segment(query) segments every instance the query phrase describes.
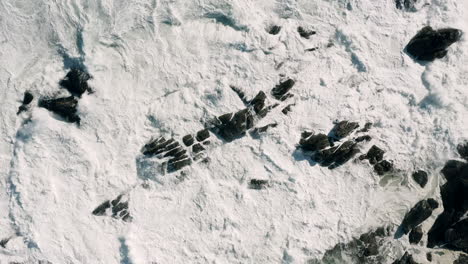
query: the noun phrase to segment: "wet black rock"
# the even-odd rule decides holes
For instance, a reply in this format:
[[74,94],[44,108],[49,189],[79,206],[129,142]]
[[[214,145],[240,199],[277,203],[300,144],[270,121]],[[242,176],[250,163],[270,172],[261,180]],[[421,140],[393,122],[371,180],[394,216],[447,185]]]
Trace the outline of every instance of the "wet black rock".
[[32,101],[34,97],[31,92],[25,91],[23,99],[22,104],[19,108],[17,114],[19,114],[24,111],[26,111],[28,106]]
[[435,210],[439,206],[438,202],[431,198],[424,200],[417,203],[405,216],[400,227],[402,232],[405,234],[408,234],[410,230],[414,228],[419,225],[432,215],[433,210]]
[[353,132],[353,131],[359,127],[359,125],[357,122],[341,121],[337,123],[331,131],[330,134],[331,137],[338,140],[343,138],[347,136]]
[[468,160],[468,141],[466,141],[464,142],[459,144],[458,143],[457,150],[459,154],[463,159]]
[[259,135],[259,134],[267,132],[268,129],[271,128],[277,127],[277,123],[270,123],[272,124],[268,124],[264,126],[255,128],[252,132],[253,135]]
[[401,258],[394,261],[393,264],[419,264],[413,259],[412,255],[407,252],[405,252],[405,253]]
[[245,93],[239,88],[234,86],[230,86],[230,87],[238,96],[244,104],[248,104],[247,100],[246,99]]
[[430,26],[426,26],[419,31],[410,41],[407,45],[406,48],[407,53],[417,60],[424,61],[432,61],[438,58],[442,58],[446,56],[448,47],[461,39],[462,33],[459,29],[447,28],[437,30],[433,30]]
[[387,257],[382,254],[379,254],[379,250],[385,242],[385,238],[389,236],[390,229],[388,228],[381,227],[377,229],[363,234],[359,238],[355,238],[347,243],[340,243],[334,246],[333,248],[326,251],[322,259],[309,260],[307,263],[313,264],[332,263],[355,263],[366,264],[385,263]]
[[92,77],[87,73],[78,69],[71,69],[67,74],[65,78],[61,81],[60,80],[60,85],[65,88],[72,94],[79,97],[86,91],[90,92],[91,90],[87,82]]
[[204,151],[205,149],[201,144],[197,143],[198,144],[193,145],[192,150],[194,153],[198,153]]
[[117,198],[111,201],[108,200],[99,205],[96,209],[93,210],[92,214],[98,216],[110,215],[114,218],[118,219],[122,219],[122,220],[127,222],[132,220],[130,219],[132,219],[128,210],[129,203],[128,202],[123,200],[123,195],[119,195]]
[[365,128],[363,128],[357,132],[367,132],[372,128],[373,124],[374,123],[368,122],[367,122],[364,127]]
[[294,107],[294,104],[290,104],[288,105],[282,109],[282,113],[286,115],[290,112],[291,112],[292,108],[293,105]]
[[309,151],[315,151],[319,150],[324,149],[330,146],[330,143],[327,135],[321,134],[314,134],[306,132],[305,132],[301,134],[301,139],[299,143],[300,147],[304,150]]
[[273,26],[268,29],[268,33],[272,35],[276,35],[280,32],[281,28],[281,26],[273,25],[275,26]]
[[368,159],[370,163],[371,164],[373,165],[378,163],[378,162],[382,161],[385,151],[384,151],[375,145],[374,145],[368,150],[367,154],[363,155],[362,155],[358,158],[362,160],[364,159]]
[[249,186],[251,189],[255,189],[259,190],[265,188],[268,184],[268,180],[258,179],[251,179]]
[[159,137],[159,138],[152,140],[143,147],[141,151],[144,155],[157,155],[170,150],[180,145],[172,138],[168,140],[167,140],[163,137]]
[[210,137],[209,131],[208,129],[205,129],[198,131],[196,135],[196,137],[197,141],[201,142],[205,140]]
[[314,159],[322,166],[328,166],[329,169],[333,169],[340,166],[344,164],[356,155],[359,151],[357,144],[353,141],[347,141],[342,144],[338,146],[328,149],[322,150],[318,152],[314,155]]
[[182,140],[185,146],[187,146],[187,147],[192,145],[194,143],[194,139],[192,135],[187,135],[183,137]]
[[409,234],[409,241],[411,244],[415,244],[419,243],[423,236],[423,234],[422,227],[420,226],[417,227],[412,229],[410,233]]
[[179,159],[177,159],[169,160],[167,169],[169,173],[170,172],[174,172],[179,170],[183,168],[192,164],[192,160],[187,156],[183,156],[183,158]]
[[307,39],[311,38],[309,37],[316,34],[316,32],[311,30],[308,30],[300,26],[297,29],[298,32],[300,36],[306,39]]
[[45,108],[50,111],[51,111],[65,119],[67,121],[73,123],[73,122],[80,123],[80,119],[77,113],[77,108],[78,102],[74,96],[61,98],[53,99],[43,99],[39,101],[39,106]]
[[448,180],[446,181],[450,181],[455,178],[459,177],[459,176],[462,171],[465,166],[466,168],[466,163],[461,161],[455,160],[450,160],[448,161],[447,161],[444,167],[441,172],[445,177]]
[[431,252],[428,252],[426,255],[426,259],[430,262],[432,262],[432,256]]
[[372,136],[366,135],[358,137],[354,140],[357,142],[369,141],[373,138],[370,137]]
[[382,161],[374,165],[374,170],[377,174],[381,176],[386,174],[387,173],[392,171],[393,169],[393,163],[386,160],[382,160]]
[[418,1],[416,0],[395,0],[396,6],[396,8],[403,10],[410,11],[415,11],[415,3]]
[[291,96],[292,95],[288,95],[288,93],[294,85],[295,83],[295,81],[291,79],[288,79],[288,80],[281,82],[273,88],[271,93],[272,95],[275,99],[283,101]]
[[468,255],[462,254],[461,253],[457,260],[454,261],[453,264],[468,264]]
[[220,137],[227,141],[231,141],[245,135],[245,132],[249,129],[253,127],[254,123],[254,116],[252,112],[248,108],[239,111],[234,114],[231,113],[220,116],[215,120],[215,126]]
[[421,170],[415,171],[412,175],[413,180],[421,186],[421,188],[424,188],[428,181],[428,175],[425,171]]
[[304,50],[307,52],[311,52],[316,50],[319,48],[314,47],[316,48],[310,48]]

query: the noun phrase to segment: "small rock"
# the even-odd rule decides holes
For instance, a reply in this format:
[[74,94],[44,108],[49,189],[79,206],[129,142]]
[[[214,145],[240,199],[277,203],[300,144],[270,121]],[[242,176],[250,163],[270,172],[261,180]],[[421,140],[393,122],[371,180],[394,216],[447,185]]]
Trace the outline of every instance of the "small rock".
[[446,56],[448,47],[461,39],[462,31],[457,29],[450,28],[446,28],[437,30],[433,30],[430,26],[426,26],[419,31],[410,41],[407,45],[406,48],[407,53],[411,55],[414,59],[424,61],[432,61],[438,58],[442,58]]
[[265,188],[268,183],[268,180],[256,179],[251,179],[250,184],[250,188],[253,189],[257,189],[257,190]]
[[71,69],[67,74],[65,78],[61,81],[60,80],[60,85],[68,90],[72,95],[80,97],[85,91],[91,92],[87,82],[92,77],[87,73],[78,69]]
[[412,174],[412,176],[415,182],[419,184],[422,187],[420,188],[424,188],[428,181],[428,175],[425,171],[419,170]]
[[272,128],[277,127],[277,123],[271,123],[273,124],[268,124],[262,127],[258,127],[253,130],[252,133],[252,134],[257,135],[261,133],[263,133],[267,131],[270,127]]
[[352,131],[359,127],[359,124],[356,122],[342,121],[338,123],[334,126],[334,127],[330,133],[332,137],[338,140],[343,138],[347,136],[352,133]]
[[409,234],[409,241],[411,244],[415,244],[419,243],[422,238],[423,234],[423,232],[421,226],[419,226],[417,227],[412,229],[410,233]]
[[313,135],[306,132],[302,134],[302,137],[299,143],[300,147],[305,150],[308,151],[315,151],[319,150],[324,149],[330,146],[330,143],[327,136],[323,134],[319,134]]
[[382,161],[385,151],[384,151],[375,145],[374,145],[368,150],[367,154],[363,155],[362,154],[359,158],[362,160],[363,159],[368,159],[370,163],[371,164],[373,165],[381,161]]
[[468,160],[468,141],[466,141],[464,142],[459,144],[458,143],[457,150],[459,154],[463,159]]
[[10,241],[11,237],[10,237],[8,238],[7,238],[0,240],[0,245],[2,248],[6,248],[7,243]]
[[273,25],[275,26],[270,27],[268,31],[268,33],[272,35],[276,35],[280,32],[281,28],[281,26]]
[[374,170],[377,174],[381,176],[393,170],[393,163],[390,162],[386,160],[384,160],[374,165]]
[[408,234],[410,230],[419,225],[431,216],[433,210],[439,207],[438,202],[431,198],[424,200],[417,203],[405,216],[403,220],[401,225],[401,229],[404,234]]
[[45,108],[50,111],[51,111],[65,119],[67,121],[73,123],[73,122],[80,123],[80,119],[77,114],[77,108],[78,102],[73,95],[69,97],[53,99],[43,99],[39,101],[39,106]]
[[366,135],[358,137],[355,139],[356,142],[369,141],[373,138],[370,137],[372,136]]
[[316,34],[316,32],[314,31],[308,30],[300,26],[297,29],[298,32],[300,36],[306,39],[307,39],[311,38],[309,37]]
[[358,131],[359,132],[368,132],[372,127],[373,123],[369,122],[367,122],[364,127],[364,128]]
[[196,135],[196,140],[200,142],[205,140],[205,139],[209,138],[210,135],[208,129],[205,129],[198,131]]
[[284,108],[282,109],[282,113],[286,115],[290,112],[291,112],[292,109],[291,109],[294,104],[290,104],[288,105]]
[[173,161],[172,162],[170,161],[168,162],[168,166],[167,168],[168,172],[174,172],[192,164],[192,161],[186,156],[185,155],[184,159]]
[[399,9],[403,10],[403,9],[407,11],[414,11],[415,9],[415,3],[418,1],[416,0],[397,0],[395,1],[396,5],[396,8]]
[[244,98],[246,98],[244,92],[239,88],[234,86],[230,86],[230,87],[239,97],[244,104],[248,104],[247,100]]
[[27,105],[31,103],[34,97],[29,91],[26,91],[24,94],[23,100],[22,104],[25,105]]
[[285,97],[283,96],[288,96],[287,94],[292,87],[294,86],[295,82],[294,80],[290,79],[287,80],[282,82],[281,82],[272,89],[272,96],[278,100],[282,100],[283,101]]
[[194,153],[198,153],[204,151],[205,149],[201,144],[197,143],[198,144],[193,145],[192,150]]
[[183,137],[182,140],[185,146],[187,146],[187,147],[192,145],[194,143],[194,139],[192,135],[187,135]]
[[432,262],[432,256],[431,252],[428,252],[426,255],[427,260],[430,262]]

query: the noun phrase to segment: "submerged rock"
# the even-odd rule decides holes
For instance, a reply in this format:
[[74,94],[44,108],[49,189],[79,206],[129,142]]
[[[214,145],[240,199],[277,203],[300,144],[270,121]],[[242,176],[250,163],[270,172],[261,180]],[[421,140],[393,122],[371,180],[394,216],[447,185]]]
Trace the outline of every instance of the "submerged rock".
[[34,97],[29,91],[25,91],[23,99],[22,104],[19,108],[17,114],[21,114],[20,113],[27,110],[27,106],[31,103]]
[[80,97],[83,93],[87,91],[90,92],[91,90],[87,82],[91,77],[89,74],[81,70],[77,69],[71,69],[67,74],[65,78],[61,81],[60,80],[60,85],[65,88],[73,95]]
[[410,233],[409,234],[409,241],[411,244],[415,244],[419,243],[423,236],[423,232],[421,226],[419,226],[417,227],[412,229]]
[[424,200],[417,203],[405,216],[400,227],[402,232],[407,235],[409,231],[419,225],[432,215],[433,210],[435,210],[439,206],[438,202],[431,198]]
[[50,111],[51,111],[65,119],[67,121],[73,123],[73,122],[80,123],[80,119],[77,113],[77,108],[78,102],[73,95],[69,97],[60,98],[54,99],[43,99],[39,101],[39,107],[43,107]]
[[406,50],[414,59],[424,61],[432,61],[438,58],[442,58],[446,56],[448,47],[461,39],[462,31],[457,29],[449,28],[445,28],[437,30],[433,30],[430,26],[426,26],[419,31],[410,41],[406,46]]
[[422,187],[420,188],[424,188],[428,181],[428,175],[425,171],[419,170],[412,174],[412,177],[416,183],[417,183]]
[[275,26],[273,26],[268,29],[268,33],[272,35],[276,35],[280,32],[281,28],[281,26],[273,25]]
[[300,26],[297,29],[298,32],[300,36],[306,39],[307,39],[311,38],[309,37],[316,34],[316,32],[311,30],[308,30]]
[[381,176],[386,174],[387,173],[392,171],[393,169],[393,163],[390,162],[386,160],[382,160],[382,161],[374,165],[374,170],[377,174]]

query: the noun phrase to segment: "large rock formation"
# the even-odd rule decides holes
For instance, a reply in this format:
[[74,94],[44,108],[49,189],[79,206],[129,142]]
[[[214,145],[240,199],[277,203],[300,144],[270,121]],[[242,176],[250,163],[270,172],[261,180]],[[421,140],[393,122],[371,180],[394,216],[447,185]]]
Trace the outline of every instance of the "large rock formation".
[[460,30],[451,28],[445,28],[437,30],[433,30],[430,26],[426,26],[419,31],[410,41],[407,45],[406,48],[407,53],[411,55],[414,59],[424,61],[432,61],[438,58],[442,58],[446,56],[447,52],[447,48],[454,43],[460,40],[462,33]]
[[417,226],[423,222],[432,215],[434,209],[438,208],[438,202],[431,198],[424,200],[417,203],[405,216],[400,227],[402,232],[407,235],[409,231]]
[[78,102],[74,96],[61,98],[51,99],[43,99],[39,101],[39,106],[47,109],[62,117],[67,121],[73,123],[73,122],[80,123],[80,118],[77,114],[77,108]]
[[65,88],[73,95],[79,97],[86,91],[90,92],[91,90],[87,82],[90,78],[91,80],[91,75],[81,70],[77,69],[71,69],[67,74],[65,78],[61,81],[60,80],[60,85]]

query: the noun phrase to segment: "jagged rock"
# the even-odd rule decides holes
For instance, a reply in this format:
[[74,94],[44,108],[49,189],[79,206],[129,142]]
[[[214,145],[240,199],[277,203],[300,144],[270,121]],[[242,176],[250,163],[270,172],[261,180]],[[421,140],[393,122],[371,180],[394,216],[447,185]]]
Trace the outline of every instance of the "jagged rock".
[[311,264],[334,263],[332,264],[351,263],[370,264],[383,263],[387,260],[385,255],[379,254],[379,250],[385,241],[384,239],[389,236],[390,228],[381,227],[377,229],[363,234],[359,238],[355,238],[347,243],[340,243],[334,246],[333,248],[326,251],[322,259],[309,260],[307,263]]
[[333,169],[345,163],[353,157],[360,151],[357,148],[357,144],[353,141],[347,141],[342,144],[338,146],[323,150],[318,151],[313,157],[316,162],[320,163],[321,166],[328,166],[329,169]]
[[351,131],[353,131],[359,127],[359,125],[357,122],[341,121],[336,124],[330,133],[332,137],[338,140],[343,138],[347,136],[353,132]]
[[458,143],[457,150],[459,154],[463,159],[468,160],[468,141],[466,141],[464,142],[459,144]]
[[393,169],[393,163],[390,162],[386,160],[382,160],[382,161],[374,165],[374,170],[377,174],[381,176],[387,173],[392,171]]
[[275,99],[284,101],[286,99],[290,97],[291,96],[287,94],[294,85],[295,83],[295,81],[291,79],[288,79],[288,80],[281,82],[273,88],[271,93],[272,95]]
[[416,4],[417,0],[395,0],[396,6],[396,8],[404,10],[402,9],[405,9],[407,11],[414,11],[415,9],[415,2]]
[[185,146],[187,146],[187,147],[192,145],[194,143],[194,139],[192,135],[187,135],[183,137],[182,140]]
[[446,28],[437,30],[433,30],[430,26],[426,26],[419,31],[410,41],[407,45],[406,48],[407,53],[411,55],[414,59],[424,61],[432,61],[438,58],[442,58],[446,56],[447,52],[447,48],[454,43],[460,40],[462,34],[461,30],[450,28]]
[[419,264],[413,259],[412,255],[407,252],[405,252],[405,254],[399,259],[394,261],[393,264]]
[[457,260],[454,261],[453,264],[467,264],[468,262],[468,255],[462,254],[461,253]]
[[368,132],[372,127],[373,123],[369,122],[367,122],[364,127],[365,128],[363,128],[357,132]]
[[457,222],[448,229],[445,231],[444,236],[445,241],[449,246],[453,248],[462,250],[466,253],[468,253],[468,218],[464,218],[464,219]]
[[168,140],[167,140],[163,137],[159,137],[158,139],[152,140],[143,147],[141,151],[144,155],[157,155],[174,148],[179,144],[172,138]]
[[205,140],[205,139],[209,138],[210,134],[209,135],[209,131],[208,129],[205,129],[198,131],[196,135],[196,140],[200,142]]
[[231,141],[244,135],[247,130],[253,127],[254,121],[254,117],[251,111],[247,108],[239,111],[234,114],[226,114],[219,117],[217,119],[215,122],[215,125],[218,131],[220,137],[227,141]]
[[282,109],[282,113],[286,115],[290,112],[291,112],[292,109],[291,109],[294,104],[290,104],[288,105]]
[[252,105],[256,114],[260,114],[264,108],[265,106],[266,94],[262,91],[260,91],[250,102],[249,104]]
[[423,236],[423,234],[422,227],[420,226],[417,227],[412,229],[410,233],[409,234],[409,241],[411,244],[415,244],[419,243]]
[[281,28],[281,26],[273,25],[275,26],[270,27],[268,31],[268,33],[272,35],[276,35],[280,32]]
[[328,136],[327,136],[323,134],[317,134],[313,135],[312,133],[305,132],[301,134],[301,139],[299,143],[300,147],[304,150],[309,151],[315,151],[319,150],[324,149],[330,146],[330,142],[329,141]]
[[372,136],[366,135],[358,137],[355,139],[356,142],[369,141],[373,138],[370,137]]
[[416,183],[417,183],[422,187],[420,188],[424,188],[428,181],[428,175],[425,171],[419,170],[412,174],[412,177]]
[[316,34],[316,32],[311,30],[308,30],[300,26],[297,29],[298,32],[300,36],[306,39],[309,39],[312,35]]
[[251,179],[250,184],[249,184],[251,189],[258,189],[256,190],[262,189],[266,187],[268,183],[268,180],[256,179]]
[[128,205],[129,205],[128,201],[122,201],[123,195],[119,195],[117,198],[111,201],[108,200],[104,202],[100,205],[94,210],[93,210],[92,214],[98,216],[108,215],[110,214],[113,218],[120,219],[121,219],[126,222],[131,220],[132,219],[129,212],[128,211]]
[[34,97],[30,92],[26,91],[23,98],[22,104],[19,108],[17,114],[21,114],[20,113],[27,110],[27,106],[31,103]]
[[246,101],[245,93],[239,88],[234,86],[230,86],[230,87],[238,96],[245,105],[249,104],[248,103],[247,99]]
[[73,123],[73,122],[80,123],[80,119],[77,113],[77,109],[78,102],[73,95],[69,97],[60,98],[54,99],[43,99],[39,101],[39,106],[45,108],[50,111],[51,111],[65,119],[67,121]]
[[198,153],[203,151],[206,149],[200,144],[198,143],[192,146],[192,150],[194,153]]
[[368,150],[367,154],[363,155],[362,155],[358,158],[362,160],[364,159],[368,159],[370,163],[371,164],[373,165],[378,163],[378,162],[382,161],[385,151],[384,151],[375,145],[374,145]]
[[409,231],[417,226],[423,222],[430,217],[434,209],[438,208],[438,202],[431,198],[424,200],[417,203],[405,216],[400,227],[401,227],[401,231],[405,234],[408,234]]
[[60,80],[60,85],[68,90],[72,95],[80,97],[85,91],[91,92],[89,91],[91,91],[89,86],[88,85],[87,81],[92,77],[87,73],[78,69],[71,69],[67,74],[65,78],[61,81]]
[[432,256],[431,252],[428,252],[426,255],[426,259],[430,262],[432,262]]
[[445,177],[448,180],[446,181],[451,181],[452,179],[457,178],[460,174],[462,170],[466,165],[464,162],[455,160],[450,160],[448,161],[447,161],[444,167],[441,172]]
[[278,127],[276,126],[279,124],[275,123],[271,123],[273,124],[268,124],[264,126],[255,128],[252,132],[252,134],[257,135],[261,133],[267,132],[266,131],[270,128]]

